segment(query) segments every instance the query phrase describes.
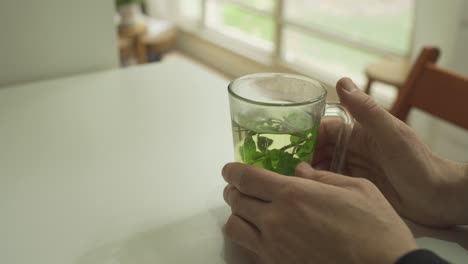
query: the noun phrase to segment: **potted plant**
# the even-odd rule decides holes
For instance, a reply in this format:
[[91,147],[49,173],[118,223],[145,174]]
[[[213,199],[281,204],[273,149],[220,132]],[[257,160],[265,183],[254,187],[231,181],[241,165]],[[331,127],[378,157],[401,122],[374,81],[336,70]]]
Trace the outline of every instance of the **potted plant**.
[[124,25],[126,25],[140,23],[143,21],[143,15],[141,9],[141,4],[145,1],[143,0],[115,0],[116,5],[121,18],[120,23]]

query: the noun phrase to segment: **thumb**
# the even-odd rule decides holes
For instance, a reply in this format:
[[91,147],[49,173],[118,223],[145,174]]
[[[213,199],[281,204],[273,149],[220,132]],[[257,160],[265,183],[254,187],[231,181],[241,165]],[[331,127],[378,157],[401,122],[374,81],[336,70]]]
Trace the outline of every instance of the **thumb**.
[[340,98],[341,102],[351,114],[359,123],[361,126],[374,136],[378,137],[380,136],[387,137],[393,135],[394,129],[400,121],[376,103],[374,99],[356,87],[356,86],[350,78],[341,78],[336,85],[337,92]]

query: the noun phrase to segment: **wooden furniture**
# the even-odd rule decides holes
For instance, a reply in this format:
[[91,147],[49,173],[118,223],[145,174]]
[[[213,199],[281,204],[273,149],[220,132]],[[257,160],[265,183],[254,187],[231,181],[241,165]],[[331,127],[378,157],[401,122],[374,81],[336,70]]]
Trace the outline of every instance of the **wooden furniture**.
[[176,41],[176,36],[177,32],[175,27],[169,21],[150,18],[148,18],[146,23],[148,29],[145,35],[141,39],[140,43],[146,51],[147,57],[150,59],[157,61],[161,59],[163,54],[169,51],[175,47]]
[[147,63],[146,49],[140,44],[142,39],[145,35],[147,31],[147,25],[144,23],[140,23],[138,24],[120,24],[118,27],[118,33],[120,38],[130,39],[132,42],[133,52],[136,57],[139,64]]
[[468,129],[468,78],[438,67],[434,64],[439,56],[439,49],[431,47],[426,47],[421,52],[409,74],[408,78],[400,90],[396,101],[390,112],[400,119],[405,121],[411,108],[415,107],[433,115],[446,120],[461,127]]
[[368,80],[365,90],[366,93],[370,94],[372,84],[375,82],[379,82],[391,85],[400,89],[406,79],[406,78],[411,67],[411,63],[409,61],[399,58],[385,58],[385,59],[369,65],[365,68],[365,73]]
[[132,40],[127,38],[119,37],[118,42],[119,48],[119,52],[121,63],[121,64],[125,65],[126,63],[126,61],[130,60],[133,55],[133,45]]
[[163,53],[164,53],[175,47],[176,39],[176,29],[171,23],[165,20],[161,20],[150,18],[145,18],[144,22],[139,24],[123,25],[119,25],[119,37],[132,40],[132,45],[133,53],[136,57],[139,64],[147,63],[152,56],[156,56],[155,60],[159,60]]
[[[221,176],[222,165],[234,159],[227,89],[228,81],[187,60],[173,59],[161,63],[74,76],[62,79],[48,80],[0,89],[0,264],[33,264],[160,263],[169,264],[246,263],[244,251],[222,236],[222,227],[230,213],[221,196],[225,183]],[[464,263],[468,257],[468,252],[450,240],[459,243],[468,248],[468,229],[460,228],[444,230],[420,230],[416,233],[418,245],[435,251],[453,263]]]
[[176,33],[175,28],[171,30],[163,33],[159,35],[154,36],[146,35],[142,38],[142,45],[144,45],[147,53],[149,55],[154,54],[159,57],[160,56],[164,53],[169,51],[175,47],[176,41]]

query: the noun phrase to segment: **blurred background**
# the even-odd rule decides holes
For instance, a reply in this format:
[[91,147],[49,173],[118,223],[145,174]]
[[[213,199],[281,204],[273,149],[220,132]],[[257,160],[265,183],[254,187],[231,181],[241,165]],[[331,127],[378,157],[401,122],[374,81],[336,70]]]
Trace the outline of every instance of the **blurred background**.
[[[101,70],[131,67],[149,63],[158,63],[177,58],[187,58],[229,79],[253,72],[290,72],[304,74],[318,79],[332,87],[339,77],[350,76],[363,89],[373,86],[369,92],[387,109],[393,102],[412,62],[424,45],[438,46],[443,53],[437,64],[468,76],[468,0],[237,0],[44,0],[40,1],[24,0],[1,0],[0,5],[0,20],[2,35],[0,39],[0,86]],[[410,123],[418,132],[422,138],[441,154],[453,158],[467,157],[467,132],[422,113],[411,113]],[[330,100],[336,100],[334,89],[330,89]]]

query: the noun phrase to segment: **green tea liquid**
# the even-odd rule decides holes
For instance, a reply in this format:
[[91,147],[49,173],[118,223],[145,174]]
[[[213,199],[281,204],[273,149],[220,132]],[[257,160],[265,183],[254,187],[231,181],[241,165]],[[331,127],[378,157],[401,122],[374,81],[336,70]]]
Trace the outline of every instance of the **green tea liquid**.
[[316,141],[317,140],[318,126],[314,126],[307,129],[296,130],[283,120],[278,120],[270,119],[245,127],[240,125],[233,121],[232,122],[236,159],[247,164],[252,164],[269,170],[277,173],[290,176],[294,175],[296,166],[302,161],[309,162],[312,158]]

